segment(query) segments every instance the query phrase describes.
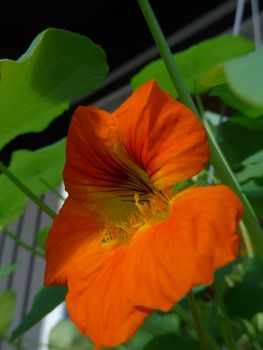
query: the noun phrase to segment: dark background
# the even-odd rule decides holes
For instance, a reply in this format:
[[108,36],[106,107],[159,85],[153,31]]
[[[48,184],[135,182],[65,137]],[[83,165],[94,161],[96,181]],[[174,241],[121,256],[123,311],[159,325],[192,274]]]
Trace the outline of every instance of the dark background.
[[[106,52],[111,72],[115,70],[154,44],[152,38],[146,25],[136,0],[106,0],[82,1],[78,0],[72,1],[67,0],[25,1],[16,1],[2,1],[1,6],[0,37],[0,57],[5,58],[17,59],[27,48],[36,35],[48,27],[62,28],[88,36],[96,43],[100,44]],[[231,1],[214,0],[206,1],[196,1],[152,0],[151,3],[165,35],[168,36],[186,26],[218,6]],[[0,152],[0,159],[8,163],[12,152],[16,149],[21,148],[35,149],[44,146],[61,138],[67,134],[70,119],[75,106],[54,121],[46,130],[38,134],[32,133],[20,136],[14,140]],[[174,50],[181,50],[203,39],[214,36],[233,25],[235,10],[207,27],[193,34],[185,40],[173,47]],[[128,82],[132,75],[138,68],[134,71],[130,71],[123,75],[111,84],[103,88],[97,93],[86,98],[82,103],[89,104]]]
[[[79,33],[87,36],[103,47],[108,56],[109,64],[112,70],[153,44],[152,39],[148,31],[136,0],[79,0],[71,1],[67,0],[23,1],[2,1],[1,6],[0,37],[1,57],[17,59],[29,45],[34,37],[47,27],[58,27]],[[223,0],[197,1],[154,0],[150,1],[166,35],[171,34],[221,3]],[[218,28],[214,28],[215,33]]]

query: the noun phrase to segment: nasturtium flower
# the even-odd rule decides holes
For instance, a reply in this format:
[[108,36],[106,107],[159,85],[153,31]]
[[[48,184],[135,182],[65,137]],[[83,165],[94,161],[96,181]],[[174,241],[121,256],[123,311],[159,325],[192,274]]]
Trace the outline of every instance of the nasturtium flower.
[[139,88],[112,114],[95,107],[78,107],[72,120],[67,141],[64,175],[65,187],[69,195],[54,222],[47,240],[45,285],[65,285],[69,288],[66,300],[69,315],[80,331],[92,339],[96,348],[114,346],[128,340],[142,323],[145,318],[156,310],[167,311],[194,286],[212,283],[214,271],[235,259],[238,253],[239,243],[237,227],[242,211],[241,203],[235,194],[225,186],[191,187],[176,194],[172,190],[174,184],[192,177],[202,170],[209,158],[209,150],[205,130],[191,110],[160,90],[156,82],[150,81]]

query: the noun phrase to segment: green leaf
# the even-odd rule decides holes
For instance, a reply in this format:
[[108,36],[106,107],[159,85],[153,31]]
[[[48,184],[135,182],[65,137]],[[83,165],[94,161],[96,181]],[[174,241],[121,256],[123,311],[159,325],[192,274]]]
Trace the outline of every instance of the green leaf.
[[136,334],[128,341],[122,344],[115,347],[104,347],[101,349],[106,350],[142,350],[144,349],[146,344],[153,338],[153,335],[147,331],[142,328],[139,328],[136,332]]
[[[257,216],[260,220],[263,220],[263,196],[261,193],[261,196],[251,196],[247,195],[248,198]],[[263,186],[262,189],[263,191]]]
[[[212,67],[232,58],[240,56],[250,52],[253,48],[253,44],[241,37],[225,36],[221,36],[215,38],[203,41],[195,45],[184,51],[174,54],[174,59],[178,67],[184,78],[188,88],[192,93],[197,92],[203,92],[208,89],[200,84],[203,77]],[[135,89],[143,83],[152,79],[157,80],[161,88],[176,97],[177,95],[170,78],[166,70],[164,63],[160,58],[159,60],[154,61],[142,69],[138,74],[134,76],[131,82],[133,89]]]
[[26,332],[62,302],[63,302],[67,293],[67,288],[58,286],[53,286],[49,287],[43,287],[39,290],[34,299],[33,304],[30,311],[26,315],[22,321],[17,328],[13,331],[11,336],[12,340],[13,340],[22,335]]
[[[62,181],[62,172],[65,160],[65,141],[64,139],[56,143],[38,150],[37,151],[21,150],[14,152],[12,158],[9,168],[17,177],[37,195],[40,195],[47,192],[47,187],[41,180],[42,178],[49,182],[54,187],[58,186]],[[0,225],[5,226],[21,215],[23,211],[24,207],[28,200],[25,194],[20,191],[5,175],[0,175],[0,186],[1,190],[0,201]]]
[[145,350],[176,350],[174,349],[181,350],[200,350],[200,347],[198,342],[193,340],[186,340],[174,334],[167,334],[165,335],[160,335],[155,337],[148,343],[144,349]]
[[262,299],[263,291],[263,264],[261,260],[258,256],[253,257],[255,258],[249,260],[246,273],[242,282],[241,282],[234,287],[229,289],[224,298],[227,309],[230,316],[250,319],[257,313],[263,311],[263,297]]
[[[263,72],[262,68],[263,56],[263,48],[260,48],[255,51],[245,56],[233,59],[223,63],[217,70],[213,69],[204,77],[203,82],[206,87],[215,86],[219,84],[226,83],[229,89],[238,99],[254,108],[257,108],[263,111]],[[218,79],[221,74],[222,78]]]
[[48,226],[43,228],[37,233],[36,238],[38,246],[45,250],[46,241],[47,235],[48,237],[48,233],[50,229],[50,227]]
[[0,292],[0,313],[1,317],[0,318],[0,338],[6,335],[7,332],[12,320],[14,309],[15,311],[15,296],[14,292],[10,290],[5,290],[7,291]]
[[229,118],[229,123],[233,125],[237,125],[241,126],[250,130],[259,130],[263,131],[263,117],[255,118],[250,118],[243,115],[234,115]]
[[16,61],[6,59],[0,60],[0,148],[17,136],[29,132],[38,132],[46,128],[49,123],[69,107],[69,103],[79,97],[98,88],[107,74],[108,69],[104,51],[89,39],[81,35],[60,29],[49,28],[37,36],[25,54]]
[[93,346],[91,342],[88,338],[80,334],[74,324],[69,320],[61,320],[51,331],[49,337],[48,346],[48,350],[55,350],[59,349],[68,350],[92,350]]
[[212,89],[211,94],[212,96],[216,96],[220,98],[225,104],[235,109],[245,115],[254,118],[256,118],[263,115],[263,108],[256,108],[252,106],[244,101],[241,100],[232,93],[229,88],[226,84],[218,86],[217,86]]
[[256,179],[250,180],[241,185],[242,191],[248,198],[256,214],[259,219],[263,220],[263,180],[262,178],[258,178]]
[[235,168],[236,171],[240,171],[242,166],[242,162],[248,157],[263,149],[263,143],[261,123],[262,123],[261,118],[255,119],[242,116],[231,117],[229,118],[210,111],[205,111],[204,115],[210,124],[212,130],[216,136],[223,152],[231,165]]
[[247,195],[251,197],[263,197],[263,179],[252,179],[254,180],[250,180],[243,184],[242,185],[242,191]]
[[7,266],[0,269],[0,280],[8,276],[14,272],[17,268],[18,267],[18,263],[14,263],[16,264],[11,264]]
[[220,281],[233,270],[233,268],[239,264],[240,264],[241,260],[241,259],[239,256],[237,259],[231,262],[225,266],[222,267],[215,272],[214,278],[214,282],[216,283]]
[[142,327],[146,330],[153,334],[158,335],[168,333],[175,333],[179,331],[180,321],[178,317],[173,313],[164,313],[157,311],[145,319],[145,320]]
[[230,164],[234,167],[239,166],[242,161],[256,152],[263,149],[263,143],[262,130],[258,129],[250,129],[240,125],[233,124],[229,121],[222,123],[219,128],[219,143],[222,150]]
[[245,159],[242,163],[242,165],[247,166],[254,164],[257,164],[263,161],[263,150],[260,151]]
[[244,167],[244,169],[236,174],[236,176],[238,180],[241,184],[253,179],[259,178],[263,178],[263,150],[260,151],[247,158],[241,163]]
[[259,108],[263,110],[263,83],[262,85],[263,77],[262,63],[263,61],[263,48],[261,48],[243,57],[238,58],[234,60],[229,61],[224,64],[224,67],[226,74],[229,87],[232,92],[243,101],[247,103],[256,108]]
[[142,350],[144,349],[146,344],[153,338],[153,335],[149,332],[146,330],[142,328],[138,329],[135,335],[127,342],[119,347],[116,347],[116,349],[123,350]]

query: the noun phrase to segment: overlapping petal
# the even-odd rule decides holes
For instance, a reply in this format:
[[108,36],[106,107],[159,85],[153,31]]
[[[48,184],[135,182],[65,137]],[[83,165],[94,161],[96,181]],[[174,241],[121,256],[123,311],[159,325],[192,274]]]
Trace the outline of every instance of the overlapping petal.
[[95,256],[91,254],[87,254],[86,264],[91,265],[99,261],[100,265],[97,270],[92,273],[83,267],[79,266],[69,274],[69,292],[66,299],[67,307],[71,318],[78,327],[80,331],[90,337],[98,348],[105,346],[115,346],[128,340],[135,332],[142,323],[145,317],[149,315],[153,310],[149,310],[134,306],[128,296],[129,289],[125,282],[126,271],[124,270],[127,253],[126,247],[118,247],[118,248],[106,250],[100,255]]
[[[167,311],[187,293],[195,285],[211,283],[216,269],[228,263],[236,258],[239,246],[236,228],[241,216],[242,210],[239,200],[233,192],[224,186],[192,188],[182,192],[172,199],[168,218],[161,222],[140,228],[129,244],[102,246],[99,237],[94,241],[89,234],[89,221],[82,222],[81,228],[72,226],[72,235],[68,235],[69,229],[62,231],[62,226],[60,230],[60,236],[51,233],[48,243],[48,251],[53,251],[53,257],[48,255],[48,260],[53,262],[47,271],[47,283],[55,283],[50,275],[60,267],[62,275],[67,275],[69,291],[67,298],[67,306],[71,317],[81,331],[94,340],[97,346],[113,346],[127,340],[131,337],[147,315],[156,309]],[[59,274],[55,273],[55,282],[61,282],[58,278]],[[52,247],[55,236],[57,243]],[[79,242],[74,242],[73,235]],[[62,245],[58,245],[59,239]]]
[[66,162],[64,170],[64,180],[66,189],[70,196],[80,199],[87,199],[87,192],[92,193],[101,192],[101,190],[107,192],[114,187],[117,188],[119,183],[119,169],[116,165],[116,161],[114,155],[114,149],[118,143],[118,137],[114,120],[108,113],[95,107],[78,107],[74,114],[70,127],[67,139],[66,156]]
[[134,161],[147,171],[153,185],[158,189],[163,190],[171,186],[175,183],[184,180],[197,174],[205,165],[209,156],[209,150],[205,131],[198,119],[191,110],[160,89],[155,81],[150,81],[139,88],[112,114],[118,121],[120,135],[127,151]]
[[152,309],[168,310],[178,301],[195,285],[212,283],[214,271],[235,259],[238,253],[239,243],[237,232],[237,226],[242,214],[242,207],[238,198],[231,190],[224,186],[213,186],[205,187],[190,188],[180,193],[173,198],[168,219],[162,222],[141,229],[129,246],[125,268],[127,279],[126,283],[129,283],[130,297],[134,304]]
[[131,337],[147,315],[153,311],[141,307],[137,308],[128,297],[129,289],[125,283],[124,261],[127,254],[127,245],[108,245],[104,243],[101,233],[104,224],[92,202],[78,201],[68,198],[54,221],[46,243],[46,258],[45,285],[67,285],[69,290],[66,300],[70,316],[81,332],[92,338],[98,346],[113,346],[123,342]]
[[152,81],[143,85],[122,105],[111,115],[95,107],[80,107],[76,110],[70,127],[67,141],[66,162],[64,177],[67,191],[76,198],[86,198],[88,192],[104,198],[113,195],[121,197],[144,191],[153,187],[159,190],[172,186],[176,182],[191,177],[200,171],[208,160],[209,152],[206,135],[204,130],[197,118],[189,109],[174,99],[168,94],[160,90],[156,82]]
[[[69,271],[74,270],[74,266],[78,265],[85,266],[86,255],[90,252],[97,251],[99,246],[99,239],[98,234],[101,230],[104,224],[101,217],[98,216],[98,212],[94,203],[85,201],[78,201],[69,197],[68,197],[62,207],[58,215],[54,221],[46,242],[46,257],[45,284],[50,285],[54,284],[59,285],[67,285],[67,282]],[[93,268],[94,262],[91,268]]]
[[146,172],[131,160],[121,142],[119,132],[115,118],[106,112],[95,107],[79,107],[74,114],[68,134],[66,152],[66,164],[64,170],[64,180],[66,189],[70,197],[83,201],[93,200],[101,204],[96,208],[107,216],[115,217],[116,219],[121,217],[135,207],[132,202],[135,192],[145,197],[152,190],[152,186]]

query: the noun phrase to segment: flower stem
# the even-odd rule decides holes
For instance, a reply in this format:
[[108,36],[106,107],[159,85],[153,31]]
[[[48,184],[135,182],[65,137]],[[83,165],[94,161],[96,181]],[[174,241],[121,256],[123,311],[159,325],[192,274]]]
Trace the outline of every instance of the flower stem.
[[232,329],[229,319],[229,317],[226,310],[223,299],[220,296],[220,307],[222,315],[221,327],[222,329],[222,334],[224,338],[226,345],[229,350],[238,350],[238,348],[235,339]]
[[45,254],[39,251],[38,251],[23,241],[18,238],[12,233],[8,231],[5,230],[1,233],[7,236],[12,239],[12,240],[16,242],[16,244],[22,247],[28,251],[32,254],[40,257],[45,258]]
[[198,307],[194,294],[192,291],[190,291],[187,296],[188,298],[188,302],[191,309],[192,314],[194,321],[197,334],[199,339],[200,345],[202,350],[207,350],[209,349],[206,341],[204,333],[202,324]]
[[[211,153],[210,160],[211,164],[215,167],[218,176],[222,182],[234,190],[239,196],[243,204],[244,211],[243,214],[243,221],[250,235],[261,258],[263,259],[263,234],[256,216],[248,200],[242,191],[230,167],[217,143],[207,122],[204,119],[204,125],[207,131]],[[202,119],[197,109],[185,84],[182,76],[173,58],[171,51],[163,34],[153,11],[148,1],[149,0],[137,0],[150,30],[166,66],[166,67],[174,86],[178,93],[180,100],[186,105],[197,115],[200,120]]]
[[149,28],[158,48],[166,66],[168,72],[173,84],[177,91],[181,101],[191,109],[193,110],[195,114],[199,116],[198,111],[191,97],[185,84],[182,76],[174,61],[171,51],[165,38],[160,27],[155,15],[150,5],[148,0],[137,0]]
[[[173,310],[178,317],[186,323],[189,327],[194,327],[195,329],[195,324],[192,317],[191,318],[191,314],[178,304],[176,304],[173,308]],[[220,350],[220,348],[219,346],[213,338],[208,332],[205,332],[205,335],[207,343],[209,346],[209,350]]]
[[60,192],[53,188],[46,180],[41,177],[39,177],[39,180],[52,192],[53,192],[56,197],[64,202],[65,200],[65,199],[60,193]]
[[56,212],[54,211],[48,206],[40,199],[25,185],[15,176],[0,160],[0,171],[4,174],[29,198],[39,207],[49,216],[53,219],[56,215]]
[[249,258],[253,258],[254,254],[254,252],[249,235],[243,222],[242,220],[240,223],[240,229],[242,237],[246,251],[248,259]]

